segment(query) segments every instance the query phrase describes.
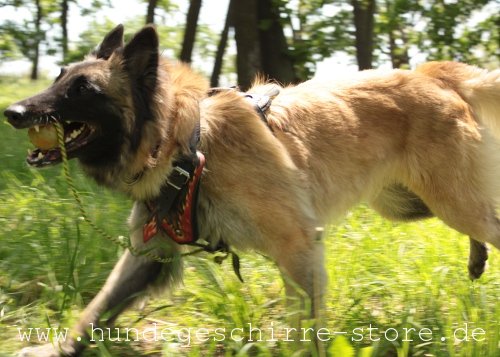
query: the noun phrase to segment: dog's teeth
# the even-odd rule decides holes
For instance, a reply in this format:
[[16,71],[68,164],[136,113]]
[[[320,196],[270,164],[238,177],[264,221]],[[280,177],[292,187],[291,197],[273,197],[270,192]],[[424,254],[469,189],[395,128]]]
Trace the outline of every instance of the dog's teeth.
[[66,137],[65,139],[65,143],[67,143],[71,141],[71,138],[70,137]]
[[37,158],[38,159],[43,159],[44,155],[43,156],[42,152],[39,152]]
[[37,132],[39,132],[40,128],[39,129],[39,125],[35,125],[34,128],[36,131]]
[[83,129],[81,128],[82,129],[75,130],[71,132],[69,136],[70,136],[71,139],[75,139],[76,138],[82,133]]

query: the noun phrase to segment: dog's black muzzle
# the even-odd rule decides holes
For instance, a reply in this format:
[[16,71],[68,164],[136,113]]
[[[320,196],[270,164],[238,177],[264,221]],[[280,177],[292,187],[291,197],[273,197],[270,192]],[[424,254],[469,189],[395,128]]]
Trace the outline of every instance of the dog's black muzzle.
[[31,123],[28,117],[27,112],[27,108],[23,105],[17,104],[17,103],[8,107],[4,112],[4,114],[10,124],[17,129],[27,128]]
[[48,124],[49,120],[50,114],[54,112],[53,108],[57,97],[50,90],[46,90],[41,93],[10,105],[4,112],[4,114],[10,124],[17,129],[23,129],[28,128],[34,125],[39,125]]

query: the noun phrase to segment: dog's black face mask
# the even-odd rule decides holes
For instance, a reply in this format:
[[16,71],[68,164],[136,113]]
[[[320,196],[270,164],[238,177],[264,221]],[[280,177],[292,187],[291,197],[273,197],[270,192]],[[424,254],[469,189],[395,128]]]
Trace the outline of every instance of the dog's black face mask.
[[[127,46],[123,47],[123,28],[121,24],[109,33],[98,48],[92,54],[92,58],[63,68],[51,87],[36,95],[9,106],[4,113],[11,125],[18,129],[27,129],[31,140],[36,148],[28,154],[27,161],[30,166],[40,167],[56,164],[62,161],[55,123],[61,124],[64,129],[64,140],[68,158],[77,158],[85,165],[97,168],[113,165],[119,161],[125,142],[130,143],[132,147],[137,145],[137,124],[126,123],[122,107],[131,106],[127,103],[119,103],[108,94],[112,92],[131,90],[118,87],[114,77],[110,74],[112,70],[123,70],[130,82],[136,84],[147,69],[151,73],[151,67],[157,68],[158,60],[157,50],[158,46],[156,32],[152,28],[142,31],[133,38]],[[147,93],[132,94],[133,106],[137,112],[137,102],[144,103],[144,97]],[[109,59],[115,52],[119,58],[115,63],[123,63],[123,68],[110,68]],[[153,49],[148,56],[144,56],[144,45]],[[145,90],[148,83],[143,79]],[[136,95],[140,95],[140,101],[136,100]],[[135,121],[142,121],[136,116]]]
[[61,154],[55,126],[56,122],[60,123],[64,129],[64,140],[69,158],[77,157],[84,161],[90,159],[96,164],[108,162],[115,160],[120,146],[122,126],[120,119],[112,102],[103,92],[99,85],[95,83],[85,75],[84,67],[93,67],[95,60],[78,64],[62,70],[53,85],[41,93],[10,106],[5,112],[9,122],[17,129],[29,128],[29,135],[32,142],[36,147],[27,157],[27,163],[37,168],[61,162]]

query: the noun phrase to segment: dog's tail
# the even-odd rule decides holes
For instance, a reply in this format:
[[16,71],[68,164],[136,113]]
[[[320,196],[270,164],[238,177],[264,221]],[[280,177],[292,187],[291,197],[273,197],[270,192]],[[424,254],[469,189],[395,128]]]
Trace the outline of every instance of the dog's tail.
[[417,68],[417,71],[440,80],[460,94],[465,101],[469,103],[472,108],[478,122],[488,127],[498,139],[500,136],[500,69],[489,71],[464,64],[452,62],[430,62]]

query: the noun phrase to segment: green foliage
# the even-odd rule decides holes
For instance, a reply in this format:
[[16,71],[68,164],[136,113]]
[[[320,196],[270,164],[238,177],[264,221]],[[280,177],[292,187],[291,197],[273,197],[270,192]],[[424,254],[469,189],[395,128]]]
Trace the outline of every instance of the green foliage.
[[[429,2],[422,12],[423,16],[429,19],[426,29],[426,38],[428,42],[424,40],[421,44],[422,50],[429,54],[429,59],[434,60],[456,60],[477,62],[479,60],[471,50],[480,45],[484,42],[487,49],[492,35],[498,37],[498,27],[488,28],[481,26],[471,28],[467,23],[474,12],[482,8],[491,1],[484,0],[463,0],[455,2],[447,2],[445,3],[439,0]],[[499,17],[498,12],[492,15],[486,22],[498,22]]]
[[414,29],[416,24],[422,19],[421,12],[422,8],[418,2],[406,0],[388,0],[379,3],[376,16],[375,34],[377,39],[376,43],[375,58],[379,58],[384,55],[390,58],[394,67],[399,68],[409,66],[409,51],[415,44],[418,37]]
[[[53,23],[51,19],[57,8],[57,0],[17,0],[15,1],[3,1],[3,6],[14,8],[20,8],[27,9],[30,16],[21,20],[15,19],[4,19],[4,23],[0,23],[0,30],[2,34],[0,37],[0,43],[5,43],[7,47],[2,51],[0,49],[0,58],[6,59],[18,57],[20,55],[32,62],[33,66],[39,61],[40,56],[47,55],[52,55],[57,51],[51,42],[51,38],[47,35],[52,27]],[[38,72],[32,75],[38,75]],[[5,49],[9,49],[8,53]]]
[[93,0],[89,2],[88,1],[83,3],[83,2],[76,0],[69,0],[72,2],[76,5],[80,7],[81,15],[83,16],[87,16],[95,14],[95,13],[104,8],[107,7],[111,6],[110,0]]
[[[492,0],[458,0],[454,1],[432,0],[419,1],[405,0],[379,0],[375,17],[375,36],[374,65],[379,66],[390,60],[394,67],[408,67],[413,53],[421,53],[430,60],[457,60],[488,67],[496,67],[500,62],[499,37],[500,19],[498,3]],[[339,52],[346,53],[355,61],[356,52],[354,35],[353,12],[350,0],[306,0],[294,1],[274,0],[273,4],[279,9],[289,46],[288,51],[293,59],[296,73],[299,79],[308,79],[314,74],[316,63]],[[57,0],[40,0],[43,12],[41,32],[34,28],[35,0],[1,0],[0,5],[28,9],[31,17],[24,19],[5,19],[0,25],[0,59],[5,60],[24,58],[33,61],[36,54],[34,50],[37,41],[41,42],[41,55],[61,53],[64,41],[60,32],[62,4]],[[106,19],[96,16],[101,9],[110,6],[110,0],[94,0],[87,2],[68,0],[72,7],[78,7],[82,16],[95,16],[88,29],[83,29],[78,42],[69,44],[69,51],[62,63],[69,63],[82,58],[100,42],[104,34],[115,25]],[[157,3],[155,19],[161,36],[162,47],[168,49],[167,55],[175,58],[181,44],[184,18],[177,16],[181,1],[162,0]],[[218,36],[206,26],[199,24],[194,57],[201,59],[200,63],[213,56]],[[128,32],[142,27],[144,17],[140,15],[126,22]],[[476,20],[479,13],[489,14],[480,21]],[[201,67],[202,71],[208,74],[209,68]],[[270,25],[262,22],[259,26],[265,27]]]
[[[90,23],[89,28],[81,33],[79,41],[71,47],[67,57],[64,63],[70,63],[80,61],[96,47],[102,40],[107,33],[117,25],[117,24],[108,19],[105,19],[100,21],[95,20]],[[167,54],[171,57],[180,49],[180,39],[182,35],[182,28],[178,26],[168,26],[159,24],[157,28],[160,39],[161,47],[169,50]],[[125,41],[128,41],[134,33],[140,29],[144,24],[142,19],[139,18],[127,21],[124,24],[126,30]]]
[[[309,78],[315,73],[315,63],[331,56],[337,51],[344,51],[354,56],[353,38],[354,28],[352,21],[352,9],[348,3],[327,1],[317,0],[293,2],[277,0],[275,4],[279,7],[285,28],[291,35],[289,39],[289,50],[294,62],[297,75],[302,81]],[[325,17],[325,13],[330,14]]]
[[[158,0],[156,5],[157,9],[159,9],[163,10],[167,12],[174,10],[177,8],[177,4],[174,3],[176,2],[169,0]],[[145,3],[149,3],[151,1],[149,0],[140,0]]]
[[[157,0],[155,15],[155,24],[159,23],[166,24],[171,18],[174,13],[179,10],[178,0]],[[151,2],[150,0],[140,0],[145,3]]]
[[[103,20],[94,20],[89,24],[89,28],[85,30],[80,34],[78,42],[72,46],[63,62],[63,64],[71,63],[83,60],[85,56],[89,54],[102,40],[107,33],[117,25],[107,18]],[[134,24],[134,27],[138,28],[138,24]]]
[[336,338],[330,346],[328,350],[328,352],[329,356],[336,357],[354,357],[355,355],[355,350],[350,343],[348,339],[341,335]]
[[[198,59],[197,63],[202,63],[207,62],[206,59],[211,59],[215,57],[217,42],[219,35],[213,31],[210,27],[204,24],[198,24],[195,44],[193,52],[194,54],[194,58]],[[202,68],[196,68],[196,70],[200,71],[208,77],[210,76],[212,69],[211,67],[207,68],[200,67]],[[226,73],[235,72],[234,66],[227,69]],[[228,65],[231,65],[231,61],[227,60],[224,62]],[[178,35],[182,38],[183,32]],[[180,39],[178,43],[179,45],[182,41]],[[180,47],[179,50],[175,53],[180,53]]]
[[[423,53],[430,60],[456,60],[492,67],[499,64],[499,7],[493,0],[461,0],[453,1],[431,0],[422,2],[407,0],[383,0],[378,2],[375,18],[375,44],[374,59],[375,65],[380,65],[389,59],[395,67],[408,67],[410,51]],[[314,72],[316,62],[331,56],[336,52],[345,52],[355,58],[355,44],[353,18],[351,2],[346,0],[315,0],[292,2],[277,0],[285,25],[290,30],[289,43],[299,76],[303,79],[309,78]],[[478,24],[470,21],[480,10],[490,14],[486,19]]]
[[16,44],[15,39],[12,33],[8,33],[8,32],[4,26],[0,30],[6,32],[0,38],[0,59],[7,60],[12,59],[16,59],[20,58],[20,52]]
[[[31,60],[34,56],[34,46],[36,41],[41,41],[45,38],[43,33],[38,33],[33,24],[34,20],[33,18],[27,19],[20,23],[12,20],[5,20],[4,23],[0,24],[0,28],[2,32],[2,40],[7,46],[7,50],[15,51],[12,53],[7,53],[3,52],[3,58],[14,57],[20,54],[25,57]],[[35,11],[28,3],[26,5],[32,13]]]

